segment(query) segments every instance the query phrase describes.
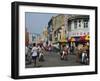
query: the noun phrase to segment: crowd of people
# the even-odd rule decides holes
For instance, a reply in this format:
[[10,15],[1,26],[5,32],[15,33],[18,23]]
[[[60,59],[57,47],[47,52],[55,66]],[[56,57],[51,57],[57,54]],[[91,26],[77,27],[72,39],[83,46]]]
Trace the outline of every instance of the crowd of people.
[[33,43],[32,47],[30,49],[27,45],[25,50],[26,52],[25,51],[26,55],[26,61],[30,62],[29,63],[29,64],[33,62],[34,63],[34,67],[36,67],[37,63],[37,58],[38,60],[43,62],[44,61],[44,57],[43,53],[44,55],[44,50],[42,46],[40,45],[36,45],[36,43]]
[[65,45],[61,46],[60,55],[61,60],[68,60],[68,55],[75,55],[76,57],[76,62],[78,62],[84,64],[89,64],[89,54],[90,56],[89,51],[89,45],[85,44],[80,44],[76,46],[70,46],[70,47]]
[[[78,62],[84,64],[89,64],[89,45],[85,44],[80,44],[76,46],[71,46],[61,45],[61,47],[59,51],[58,52],[61,60],[67,60],[70,58],[67,56],[71,55],[75,55],[76,57],[76,62]],[[37,64],[37,60],[41,62],[45,61],[44,57],[45,51],[49,51],[49,54],[52,50],[53,52],[52,47],[51,45],[47,47],[45,47],[42,45],[36,45],[36,43],[33,43],[31,47],[30,46],[26,46],[25,48],[25,52],[26,60],[28,63],[34,63],[34,68]]]

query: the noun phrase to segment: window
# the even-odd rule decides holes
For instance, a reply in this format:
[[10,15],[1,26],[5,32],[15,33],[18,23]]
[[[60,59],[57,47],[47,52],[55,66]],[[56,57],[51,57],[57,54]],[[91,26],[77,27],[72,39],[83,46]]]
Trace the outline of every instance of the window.
[[79,27],[81,27],[81,20],[79,20]]
[[84,28],[88,28],[88,20],[84,20]]
[[71,21],[68,21],[68,31],[71,31],[71,23],[72,25]]
[[74,27],[76,30],[77,26],[77,21],[74,21]]

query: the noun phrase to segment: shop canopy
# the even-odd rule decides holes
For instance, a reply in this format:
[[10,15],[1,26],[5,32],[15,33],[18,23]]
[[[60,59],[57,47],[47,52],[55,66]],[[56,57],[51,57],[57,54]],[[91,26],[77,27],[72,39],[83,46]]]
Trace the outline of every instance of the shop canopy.
[[82,42],[89,41],[90,40],[90,36],[88,35],[84,35],[86,36],[75,37],[67,38],[67,42],[78,42],[78,41]]
[[86,36],[81,36],[80,39],[80,41],[89,41],[90,40],[90,36],[88,35],[84,35]]

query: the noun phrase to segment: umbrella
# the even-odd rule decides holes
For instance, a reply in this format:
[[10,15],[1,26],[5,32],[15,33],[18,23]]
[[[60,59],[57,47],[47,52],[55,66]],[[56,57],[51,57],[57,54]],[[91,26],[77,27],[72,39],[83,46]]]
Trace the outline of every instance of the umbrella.
[[71,40],[71,42],[74,42],[75,40],[76,39],[72,37]]
[[90,40],[90,36],[88,35],[86,35],[85,37],[85,41],[86,39],[87,41]]
[[85,41],[85,36],[80,36],[80,41]]

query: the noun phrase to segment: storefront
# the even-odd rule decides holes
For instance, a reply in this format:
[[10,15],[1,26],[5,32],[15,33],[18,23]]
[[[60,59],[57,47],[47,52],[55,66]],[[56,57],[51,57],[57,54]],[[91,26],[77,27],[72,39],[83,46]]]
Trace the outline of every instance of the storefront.
[[90,38],[90,36],[89,35],[85,35],[83,36],[71,37],[68,39],[67,40],[69,44],[69,46],[74,46],[74,47],[79,45],[80,44],[84,44],[82,45],[87,44],[89,44]]

